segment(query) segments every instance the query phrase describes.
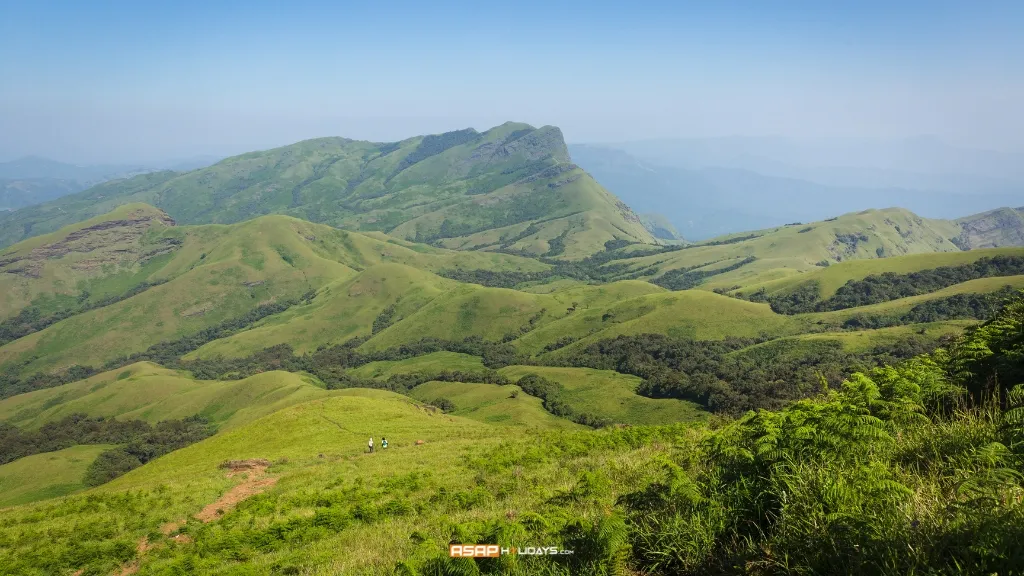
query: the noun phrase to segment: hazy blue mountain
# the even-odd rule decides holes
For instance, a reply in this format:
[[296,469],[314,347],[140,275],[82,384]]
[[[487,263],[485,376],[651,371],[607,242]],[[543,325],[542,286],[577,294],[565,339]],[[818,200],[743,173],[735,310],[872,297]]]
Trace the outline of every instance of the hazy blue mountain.
[[998,191],[999,187],[1019,185],[1024,181],[1024,154],[962,148],[948,145],[932,136],[891,140],[844,138],[803,139],[776,137],[727,137],[728,138],[652,140],[608,145],[642,159],[670,166],[694,169],[712,166],[745,169],[768,175],[800,178],[833,185],[881,187],[904,187],[966,192],[971,190],[945,188],[952,182],[971,185],[980,184],[990,192]]
[[176,172],[185,172],[210,166],[221,158],[213,156],[199,156],[140,165],[125,164],[121,165],[76,165],[37,156],[27,156],[0,164],[0,210],[13,210],[42,203],[82,191],[101,183],[162,170],[172,170]]
[[12,210],[31,205],[41,203],[84,190],[89,185],[76,180],[53,178],[26,178],[22,179],[0,179],[0,210]]
[[81,166],[36,156],[27,156],[22,158],[0,163],[0,179],[31,179],[46,178],[70,180],[96,183],[118,177],[129,176],[153,169],[137,165],[87,165]]
[[742,168],[706,166],[688,169],[636,157],[622,150],[590,145],[570,145],[572,159],[637,212],[660,214],[672,222],[683,236],[693,241],[721,234],[769,227],[795,222],[815,221],[841,214],[870,208],[903,207],[928,218],[954,218],[997,208],[1024,204],[1024,192],[986,193],[961,193],[893,187],[866,187],[827,185],[803,179],[773,176]]
[[36,156],[28,156],[7,162],[0,162],[0,209],[11,210],[52,200],[84,190],[96,184],[113,179],[132,176],[149,170],[138,166],[120,165],[100,165],[80,166]]

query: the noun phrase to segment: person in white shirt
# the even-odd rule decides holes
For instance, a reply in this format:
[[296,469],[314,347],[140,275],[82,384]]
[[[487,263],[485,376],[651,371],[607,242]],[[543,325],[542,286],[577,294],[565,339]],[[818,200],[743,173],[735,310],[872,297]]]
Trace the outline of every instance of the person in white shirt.
[[374,444],[373,439],[371,436],[368,443],[369,452],[372,453],[374,452]]

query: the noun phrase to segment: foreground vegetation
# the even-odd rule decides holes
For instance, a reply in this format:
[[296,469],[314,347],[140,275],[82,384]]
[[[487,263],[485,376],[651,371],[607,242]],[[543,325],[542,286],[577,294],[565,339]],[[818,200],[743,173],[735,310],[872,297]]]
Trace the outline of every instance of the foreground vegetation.
[[[1,512],[7,527],[0,534],[0,560],[13,574],[106,573],[135,561],[140,574],[212,573],[547,574],[613,574],[631,570],[662,574],[799,573],[903,574],[1018,573],[1024,566],[1018,543],[1024,535],[1024,388],[1017,384],[1024,379],[1024,301],[1016,300],[991,321],[930,354],[853,375],[835,389],[823,384],[818,394],[775,411],[761,410],[704,429],[679,426],[544,432],[507,440],[501,424],[483,424],[425,409],[388,392],[352,390],[343,396],[298,405],[160,458],[90,493]],[[205,522],[189,518],[233,483],[217,467],[222,461],[246,457],[268,458],[276,485]],[[446,545],[453,542],[572,548],[572,556],[506,557],[491,561],[458,561],[447,558]],[[365,437],[382,432],[392,439],[392,448],[375,455],[360,454]]]

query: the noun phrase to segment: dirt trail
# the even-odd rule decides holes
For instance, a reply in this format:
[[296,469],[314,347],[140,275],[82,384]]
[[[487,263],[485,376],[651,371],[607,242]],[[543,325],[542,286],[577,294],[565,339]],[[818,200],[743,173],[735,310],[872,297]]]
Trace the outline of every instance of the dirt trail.
[[136,558],[122,565],[120,569],[115,574],[115,576],[130,576],[138,572],[141,560],[148,551],[152,547],[148,541],[148,538],[144,536],[139,542],[136,549]]
[[[249,460],[229,461],[222,464],[221,468],[229,469],[226,477],[230,478],[240,475],[246,475],[241,482],[229,490],[216,501],[206,506],[195,517],[204,523],[215,520],[238,504],[242,500],[262,492],[276,483],[277,478],[263,478],[271,462],[264,459],[251,459]],[[145,555],[154,545],[149,542],[147,537],[143,537],[137,545],[135,558],[120,567],[112,576],[130,576],[136,574]],[[159,529],[164,536],[169,536],[180,528],[186,521],[180,521],[164,523]],[[169,539],[179,543],[189,543],[193,540],[187,535],[179,534]],[[82,574],[84,570],[79,570],[74,576]]]
[[209,522],[215,520],[234,507],[241,501],[264,491],[276,483],[277,478],[262,478],[270,464],[268,460],[254,459],[227,462],[220,467],[229,469],[228,478],[243,474],[247,475],[241,482],[229,490],[217,500],[203,508],[204,509],[194,516],[202,522]]

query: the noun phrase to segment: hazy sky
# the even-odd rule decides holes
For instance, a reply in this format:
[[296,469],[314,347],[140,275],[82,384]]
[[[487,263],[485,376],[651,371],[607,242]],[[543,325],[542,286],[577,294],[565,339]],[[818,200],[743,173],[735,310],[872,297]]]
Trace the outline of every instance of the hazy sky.
[[894,137],[933,133],[954,144],[1024,151],[1024,1],[774,1],[567,2],[523,0],[512,2],[368,1],[91,1],[0,0],[0,160],[33,153],[76,162],[140,161],[243,152],[329,134],[382,141],[470,126],[482,129],[510,120],[559,125],[572,142],[726,135],[861,136]]

